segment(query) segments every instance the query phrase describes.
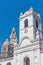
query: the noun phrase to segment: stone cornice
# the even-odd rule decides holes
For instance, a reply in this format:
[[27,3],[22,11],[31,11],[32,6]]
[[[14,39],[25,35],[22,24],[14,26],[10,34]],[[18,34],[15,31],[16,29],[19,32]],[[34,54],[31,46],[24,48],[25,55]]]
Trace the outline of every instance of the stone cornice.
[[13,57],[8,57],[10,58],[0,59],[0,62],[4,61],[13,60]]
[[[35,25],[31,25],[31,26],[26,27],[28,28],[21,29],[18,31],[22,31],[29,28],[33,26],[36,27]],[[41,29],[41,31],[38,29],[41,33],[42,31]]]
[[41,21],[41,19],[38,15],[37,13],[32,11],[33,12],[28,12],[26,15],[24,12],[24,15],[20,16],[19,20],[20,18],[20,20],[28,16],[32,16],[31,15],[38,17],[36,18]]
[[20,19],[22,19],[28,16],[30,16],[34,13],[33,12],[20,16],[19,20]]
[[16,50],[14,51],[14,55],[19,54],[30,51],[34,51],[35,50],[40,49],[39,45],[36,45],[36,48],[35,46],[33,47],[29,47],[18,50]]
[[39,44],[39,42],[29,45],[23,47],[15,48],[14,50],[14,54],[19,53],[21,53],[28,50],[29,51],[34,50],[32,49],[36,49],[40,47]]

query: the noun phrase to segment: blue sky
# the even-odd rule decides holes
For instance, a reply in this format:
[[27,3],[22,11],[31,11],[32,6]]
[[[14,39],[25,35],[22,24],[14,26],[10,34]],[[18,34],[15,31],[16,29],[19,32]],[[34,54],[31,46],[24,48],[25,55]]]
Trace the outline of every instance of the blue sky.
[[28,10],[29,10],[30,7],[34,7],[32,8],[38,13],[40,13],[42,21],[41,24],[42,22],[42,35],[43,33],[43,0],[0,0],[0,49],[2,44],[7,38],[9,39],[10,34],[13,27],[15,27],[17,35],[17,39],[19,35],[19,18],[20,12],[24,12],[23,13]]

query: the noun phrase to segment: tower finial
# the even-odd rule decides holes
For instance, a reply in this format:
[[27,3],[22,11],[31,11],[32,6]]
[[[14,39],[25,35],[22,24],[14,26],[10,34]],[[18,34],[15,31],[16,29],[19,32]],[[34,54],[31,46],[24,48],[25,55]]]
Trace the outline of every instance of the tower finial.
[[39,18],[40,18],[40,14],[38,13]]
[[22,13],[21,11],[20,16],[24,14]]
[[29,10],[30,12],[31,10],[34,11],[32,6]]
[[15,31],[15,28],[14,27],[11,29]]

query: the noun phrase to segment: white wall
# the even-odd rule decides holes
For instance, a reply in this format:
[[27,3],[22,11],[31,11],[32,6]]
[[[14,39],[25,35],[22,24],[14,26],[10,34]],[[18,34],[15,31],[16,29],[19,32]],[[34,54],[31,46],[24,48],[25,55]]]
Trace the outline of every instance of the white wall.
[[43,65],[43,53],[41,53],[41,65]]

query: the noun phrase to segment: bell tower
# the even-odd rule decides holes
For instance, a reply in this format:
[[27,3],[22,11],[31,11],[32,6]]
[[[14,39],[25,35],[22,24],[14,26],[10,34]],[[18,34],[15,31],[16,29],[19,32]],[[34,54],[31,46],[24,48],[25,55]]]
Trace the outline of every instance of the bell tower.
[[19,30],[19,43],[20,43],[26,38],[30,39],[28,40],[33,40],[39,38],[37,39],[42,38],[42,34],[41,25],[41,21],[40,14],[38,14],[35,12],[34,11],[32,7],[30,9],[23,14],[22,12],[20,15],[20,22],[19,27],[20,25]]
[[10,44],[14,46],[14,47],[18,46],[18,41],[17,40],[15,28],[13,27],[10,37]]

